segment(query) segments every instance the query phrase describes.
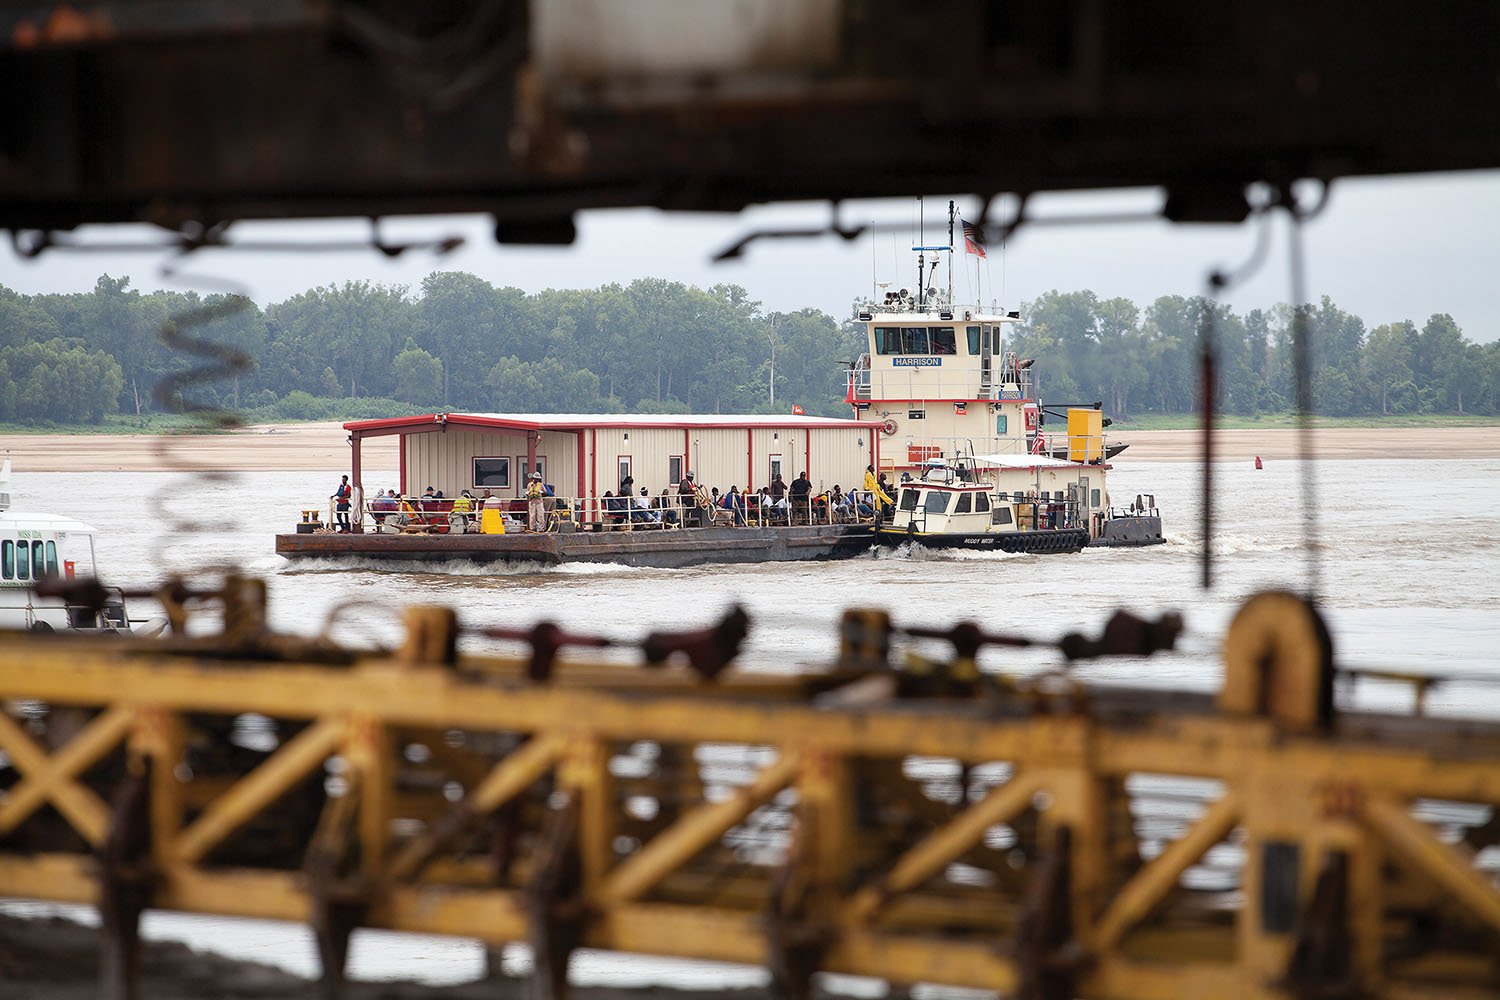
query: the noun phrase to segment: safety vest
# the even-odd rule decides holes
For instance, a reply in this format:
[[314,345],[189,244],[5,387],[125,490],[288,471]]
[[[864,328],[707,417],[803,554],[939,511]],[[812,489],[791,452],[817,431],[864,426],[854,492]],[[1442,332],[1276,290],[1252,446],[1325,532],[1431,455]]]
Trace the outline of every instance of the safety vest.
[[471,499],[461,494],[453,500],[452,511],[458,513],[468,513],[471,508]]
[[536,500],[541,499],[545,496],[544,487],[539,481],[532,481],[528,486],[526,495],[529,500]]

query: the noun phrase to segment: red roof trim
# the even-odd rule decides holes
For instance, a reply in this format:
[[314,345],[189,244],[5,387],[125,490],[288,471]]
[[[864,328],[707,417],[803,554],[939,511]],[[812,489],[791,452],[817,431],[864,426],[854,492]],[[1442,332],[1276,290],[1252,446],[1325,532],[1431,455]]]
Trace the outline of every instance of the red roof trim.
[[838,418],[822,418],[812,421],[793,417],[773,422],[721,420],[702,423],[646,422],[624,416],[619,419],[598,422],[584,421],[548,422],[533,420],[460,414],[427,414],[408,417],[353,421],[343,423],[344,429],[363,434],[420,428],[424,429],[445,426],[464,426],[485,428],[571,432],[581,429],[606,428],[635,429],[784,429],[868,429],[870,422]]

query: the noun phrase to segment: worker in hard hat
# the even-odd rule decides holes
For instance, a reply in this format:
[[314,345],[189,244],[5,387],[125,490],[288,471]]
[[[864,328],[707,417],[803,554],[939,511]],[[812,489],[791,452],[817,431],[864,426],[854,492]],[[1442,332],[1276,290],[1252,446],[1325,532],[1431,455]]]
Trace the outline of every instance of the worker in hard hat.
[[545,489],[542,482],[542,476],[540,472],[532,472],[527,488],[526,495],[528,502],[528,529],[533,532],[543,532],[546,528],[546,516],[544,508],[545,500]]

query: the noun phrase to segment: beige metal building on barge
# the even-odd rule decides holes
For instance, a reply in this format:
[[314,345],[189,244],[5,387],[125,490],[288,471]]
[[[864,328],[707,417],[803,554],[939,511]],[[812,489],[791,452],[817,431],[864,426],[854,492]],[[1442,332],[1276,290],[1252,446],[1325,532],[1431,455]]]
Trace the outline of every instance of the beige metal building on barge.
[[753,415],[473,414],[446,413],[345,423],[352,445],[352,479],[363,494],[360,442],[369,437],[399,435],[400,491],[409,496],[431,486],[452,498],[465,488],[507,498],[522,497],[529,472],[536,468],[558,497],[596,499],[617,491],[626,475],[653,495],[675,487],[689,469],[700,486],[757,490],[779,473],[788,484],[804,470],[819,493],[837,484],[846,489],[860,486],[867,465],[880,465],[880,426],[853,420],[807,416]]

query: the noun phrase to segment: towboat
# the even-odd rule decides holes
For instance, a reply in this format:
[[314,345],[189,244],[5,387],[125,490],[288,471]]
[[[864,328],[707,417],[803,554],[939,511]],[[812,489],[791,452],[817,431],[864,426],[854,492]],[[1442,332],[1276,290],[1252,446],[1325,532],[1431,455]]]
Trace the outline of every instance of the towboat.
[[[881,541],[922,539],[924,544],[1021,551],[1075,551],[1079,532],[1089,546],[1161,544],[1164,540],[1159,512],[1138,502],[1129,511],[1112,502],[1107,485],[1110,462],[1126,445],[1106,439],[1102,404],[1043,406],[1032,362],[1009,347],[1007,329],[1020,322],[1019,312],[976,301],[958,301],[953,292],[956,210],[950,201],[947,243],[915,245],[916,271],[912,288],[888,289],[856,307],[865,331],[865,351],[848,367],[845,398],[855,418],[879,437],[878,471],[900,481],[894,517],[876,531]],[[963,246],[969,254],[984,255],[966,224]],[[947,288],[932,280],[946,262]]]
[[101,608],[71,604],[61,597],[39,596],[37,586],[53,579],[96,578],[95,539],[98,532],[93,526],[63,515],[11,511],[11,461],[7,457],[0,468],[0,629],[44,631],[73,631],[103,633],[127,633],[147,622],[129,619],[123,594],[118,588],[106,588],[107,597]]

